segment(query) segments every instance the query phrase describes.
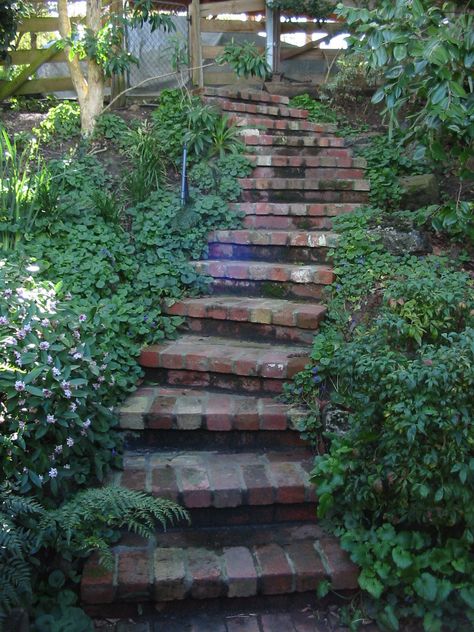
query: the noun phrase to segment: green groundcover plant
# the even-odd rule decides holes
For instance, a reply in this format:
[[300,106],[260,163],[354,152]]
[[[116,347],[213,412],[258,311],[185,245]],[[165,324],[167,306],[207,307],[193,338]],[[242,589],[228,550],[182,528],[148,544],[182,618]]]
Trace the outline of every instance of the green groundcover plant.
[[[474,291],[472,279],[453,262],[441,257],[394,256],[386,252],[374,233],[368,232],[381,213],[375,209],[366,209],[337,220],[341,240],[334,254],[338,279],[331,291],[329,318],[314,342],[311,365],[297,377],[290,396],[309,405],[310,414],[303,429],[320,450],[312,473],[319,497],[318,513],[332,532],[341,537],[342,544],[361,569],[359,584],[365,593],[364,608],[384,630],[399,630],[403,620],[420,621],[427,632],[444,629],[471,630],[474,620],[474,511],[474,399]],[[334,427],[329,412],[335,408],[344,421]]]

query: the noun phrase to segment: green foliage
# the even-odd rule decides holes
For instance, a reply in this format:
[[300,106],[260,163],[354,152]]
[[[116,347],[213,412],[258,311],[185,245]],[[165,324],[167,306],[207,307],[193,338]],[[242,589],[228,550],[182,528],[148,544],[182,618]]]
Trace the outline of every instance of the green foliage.
[[303,109],[308,111],[308,120],[319,123],[331,123],[336,124],[340,119],[337,113],[328,105],[314,99],[307,94],[304,94],[293,97],[290,101],[290,107]]
[[242,145],[237,136],[237,129],[229,123],[227,117],[223,117],[218,110],[211,106],[203,104],[197,96],[191,96],[180,90],[164,90],[161,94],[158,108],[152,113],[153,125],[151,133],[160,150],[162,156],[175,165],[179,164],[182,154],[184,144],[187,143],[189,159],[191,164],[202,158],[206,159],[242,150]]
[[[441,257],[392,256],[367,229],[380,222],[380,210],[366,209],[337,219],[337,229],[342,233],[334,257],[337,282],[331,290],[328,319],[313,344],[312,365],[296,378],[292,398],[311,404],[310,428],[320,449],[313,474],[319,497],[319,515],[325,518],[327,527],[341,538],[343,546],[362,570],[359,582],[366,595],[366,610],[384,630],[398,630],[401,620],[420,620],[427,632],[445,629],[470,630],[474,621],[473,540],[474,435],[472,428],[474,406],[471,394],[474,383],[474,286],[469,276]],[[347,427],[336,429],[326,426],[325,410],[329,401],[348,417]]]
[[330,16],[334,11],[336,3],[325,0],[267,0],[267,4],[272,8],[279,9],[286,15],[292,17],[305,16],[317,19],[324,19]]
[[467,239],[474,243],[474,203],[460,200],[448,202],[439,207],[432,207],[432,227],[437,231],[447,234],[460,241]]
[[70,588],[77,581],[81,560],[96,551],[103,564],[110,565],[112,556],[109,546],[116,541],[118,530],[124,529],[146,538],[153,536],[158,522],[163,528],[188,517],[187,512],[173,501],[152,497],[144,493],[116,487],[89,489],[76,494],[58,508],[47,509],[35,501],[16,495],[7,489],[0,490],[0,520],[2,527],[0,534],[0,580],[2,587],[0,595],[0,623],[14,606],[32,607],[34,615],[34,629],[40,632],[86,631],[94,629],[90,620],[81,609],[76,607],[77,598]]
[[221,65],[229,64],[238,77],[246,78],[255,76],[261,79],[268,79],[271,75],[271,69],[268,64],[264,52],[260,53],[255,43],[248,41],[238,45],[234,40],[225,45],[223,53],[216,57],[216,62]]
[[372,93],[380,78],[380,72],[370,67],[364,55],[354,53],[350,54],[342,51],[336,62],[337,73],[322,87],[322,94],[328,98],[334,104],[347,106],[348,101],[355,104],[369,93]]
[[25,4],[20,0],[4,0],[0,5],[0,60],[4,60],[9,58],[8,52],[17,34],[17,26],[23,15],[25,8]]
[[4,129],[0,129],[0,248],[5,252],[14,250],[21,240],[29,240],[38,220],[41,216],[51,214],[54,210],[58,194],[48,170],[44,165],[38,153],[38,146],[34,143],[30,143],[22,151],[15,140],[12,141]]
[[426,162],[413,159],[413,152],[403,148],[402,139],[400,133],[394,133],[391,138],[386,135],[375,136],[371,137],[369,144],[358,152],[367,162],[366,176],[370,181],[370,188],[369,198],[372,205],[381,209],[392,210],[398,209],[403,192],[399,179],[404,176],[426,173],[428,170]]
[[50,109],[38,128],[33,130],[42,142],[62,142],[70,140],[80,134],[80,111],[79,104],[75,102],[63,101],[58,105]]
[[126,179],[126,186],[133,202],[142,202],[146,199],[150,192],[157,189],[164,184],[167,174],[167,165],[169,157],[159,141],[154,126],[145,123],[135,130],[130,130],[125,138],[124,152],[133,166]]
[[110,140],[120,145],[124,145],[126,143],[129,130],[127,123],[120,117],[111,113],[107,112],[102,114],[98,117],[94,131],[94,138],[103,138],[107,140]]
[[474,84],[472,80],[472,70],[474,63],[474,19],[470,11],[457,11],[452,3],[433,3],[426,0],[399,0],[395,3],[386,1],[378,3],[374,10],[338,6],[338,14],[346,19],[355,36],[350,39],[351,50],[365,55],[369,67],[383,71],[383,84],[373,97],[374,104],[383,101],[393,124],[397,124],[403,110],[409,110],[409,127],[404,133],[406,141],[416,139],[420,144],[420,158],[427,152],[432,159],[448,163],[454,160],[459,163],[459,177],[464,178],[469,176],[467,163],[472,154],[474,134]]

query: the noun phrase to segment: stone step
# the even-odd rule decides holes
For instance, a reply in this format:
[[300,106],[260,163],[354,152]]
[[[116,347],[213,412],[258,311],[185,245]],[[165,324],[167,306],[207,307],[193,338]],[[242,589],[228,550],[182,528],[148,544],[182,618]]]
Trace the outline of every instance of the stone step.
[[166,313],[185,317],[188,330],[196,334],[213,335],[240,339],[271,340],[287,343],[311,344],[313,338],[326,311],[324,306],[317,304],[299,303],[284,300],[228,296],[214,296],[199,298],[187,298],[165,309]]
[[364,169],[359,169],[332,167],[317,167],[313,168],[305,167],[256,167],[252,173],[252,178],[275,179],[297,179],[320,180],[331,180],[336,181],[340,179],[341,181],[363,179],[365,174]]
[[240,187],[245,190],[255,190],[262,191],[275,190],[292,191],[357,191],[368,192],[370,189],[370,184],[367,180],[361,179],[353,179],[349,178],[345,179],[338,178],[332,179],[292,178],[273,178],[252,177],[248,178],[239,178]]
[[319,124],[304,120],[273,119],[268,117],[263,117],[255,115],[235,114],[230,117],[230,121],[239,128],[243,128],[242,133],[246,136],[251,136],[254,130],[264,131],[267,134],[275,135],[274,134],[291,132],[292,134],[299,135],[308,133],[329,135],[335,133],[337,129],[336,125],[326,124]]
[[[157,536],[154,545],[125,540],[113,549],[114,567],[109,570],[100,565],[97,555],[86,562],[81,584],[81,598],[85,606],[102,606],[99,612],[117,616],[127,604],[155,604],[174,603],[178,609],[182,600],[250,598],[259,595],[289,595],[295,593],[314,593],[321,581],[328,578],[334,590],[343,591],[357,589],[358,570],[334,538],[328,536],[316,525],[278,525],[247,527],[171,532]],[[104,604],[111,604],[110,612],[103,608]],[[91,614],[94,608],[87,608]]]
[[229,205],[233,211],[243,213],[244,217],[243,223],[246,228],[257,229],[265,228],[272,230],[313,229],[327,230],[332,227],[332,217],[353,211],[361,206],[356,203],[292,203],[258,202],[242,202]]
[[[328,157],[332,158],[337,157],[346,160],[350,160],[354,157],[352,148],[345,145],[341,147],[327,146],[328,145],[321,146],[317,144],[302,145],[302,144],[287,145],[278,142],[270,144],[245,144],[246,155],[258,157],[278,157],[282,156],[289,157],[314,158],[323,157]],[[279,141],[281,137],[277,136],[269,136]],[[301,137],[295,136],[295,138],[301,139]]]
[[251,432],[264,431],[266,436],[271,431],[293,431],[297,422],[305,413],[289,406],[270,397],[258,397],[219,393],[198,389],[179,389],[167,387],[143,385],[127,398],[118,411],[119,427],[123,430],[131,430],[135,431],[154,430],[180,431],[179,436],[185,431],[192,431],[197,434],[201,429],[212,433]]
[[333,233],[310,231],[288,231],[265,229],[267,230],[240,230],[216,231],[210,234],[208,256],[214,259],[251,260],[287,262],[323,262],[327,260],[328,250],[335,247],[337,242],[337,235]]
[[233,113],[256,115],[281,119],[301,119],[306,120],[308,117],[308,111],[303,109],[293,108],[283,105],[271,104],[264,104],[257,102],[232,101],[231,99],[227,99],[216,97],[206,97],[206,102],[217,105],[224,113]]
[[254,524],[260,521],[257,513],[248,507],[272,506],[270,511],[261,512],[265,520],[275,520],[281,512],[281,505],[295,505],[294,515],[287,509],[281,516],[286,521],[301,521],[301,504],[308,503],[313,505],[306,514],[311,520],[314,515],[316,499],[315,487],[310,482],[313,454],[307,450],[294,448],[290,451],[270,451],[238,452],[226,450],[213,451],[205,450],[135,450],[124,453],[124,470],[115,472],[109,484],[150,493],[156,496],[174,500],[191,511],[191,525],[198,526],[192,510],[208,509],[205,521],[199,516],[206,512],[196,512],[200,526],[212,526],[218,523],[217,510],[233,508],[234,512],[226,512],[226,518],[230,515],[241,524]]
[[249,154],[246,156],[253,164],[256,168],[261,167],[269,167],[280,168],[284,167],[299,168],[317,168],[352,169],[366,169],[366,160],[358,157],[352,157],[347,150],[340,150],[339,154],[343,151],[342,155],[319,155],[314,156],[294,155],[257,155]]
[[260,90],[241,89],[233,88],[206,88],[204,92],[204,97],[214,97],[228,100],[230,99],[245,102],[259,103],[285,105],[289,105],[289,97],[270,94]]
[[346,142],[344,138],[338,137],[332,135],[328,136],[323,136],[307,135],[303,136],[291,135],[285,135],[281,136],[261,133],[256,134],[242,134],[242,140],[248,148],[255,147],[264,147],[269,150],[273,146],[285,148],[285,155],[289,155],[287,151],[289,147],[298,148],[334,148],[341,149],[346,147]]

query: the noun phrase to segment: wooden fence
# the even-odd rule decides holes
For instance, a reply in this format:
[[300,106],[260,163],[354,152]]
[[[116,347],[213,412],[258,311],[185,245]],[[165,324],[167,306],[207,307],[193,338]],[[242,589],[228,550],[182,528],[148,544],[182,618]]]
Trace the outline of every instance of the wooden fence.
[[[235,83],[236,77],[232,72],[212,67],[208,69],[202,68],[206,61],[211,61],[224,50],[223,46],[208,46],[203,41],[203,33],[248,34],[254,39],[257,33],[267,32],[266,48],[272,47],[274,70],[278,70],[285,61],[297,58],[304,60],[316,60],[322,62],[325,71],[312,78],[315,83],[322,83],[331,68],[338,51],[320,49],[321,38],[315,41],[309,40],[312,34],[324,32],[328,38],[340,30],[341,26],[337,21],[321,24],[314,21],[299,22],[293,21],[280,21],[279,15],[268,10],[265,0],[222,0],[215,2],[202,2],[198,0],[189,0],[189,45],[193,84],[199,87]],[[10,61],[0,61],[0,66],[9,64],[24,66],[20,74],[12,81],[0,81],[0,100],[14,95],[23,95],[70,90],[74,89],[69,75],[46,78],[35,78],[35,73],[44,64],[68,61],[65,53],[53,44],[47,48],[12,51]],[[58,17],[33,17],[24,20],[19,26],[18,35],[28,33],[32,35],[31,41],[35,41],[40,33],[54,34],[59,40]],[[307,36],[305,45],[286,47],[281,43],[281,35],[303,33]],[[229,17],[233,14],[248,14],[244,20]],[[73,17],[70,22],[77,23],[83,21],[84,17]],[[268,20],[272,20],[272,30],[268,29]]]

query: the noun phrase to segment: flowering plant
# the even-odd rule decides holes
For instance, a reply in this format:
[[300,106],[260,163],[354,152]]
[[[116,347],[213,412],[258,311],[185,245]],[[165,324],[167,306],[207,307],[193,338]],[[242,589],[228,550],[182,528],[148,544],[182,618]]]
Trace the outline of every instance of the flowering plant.
[[10,487],[21,493],[27,493],[34,489],[36,495],[63,495],[69,490],[95,478],[101,480],[110,464],[119,465],[116,453],[118,434],[111,429],[117,424],[110,406],[113,381],[107,355],[97,350],[95,338],[87,329],[87,315],[75,312],[66,301],[60,302],[56,299],[57,287],[47,282],[37,282],[32,274],[34,266],[23,271],[16,265],[0,260],[0,351],[2,360],[0,366],[0,457],[1,461],[0,482],[4,479]]

